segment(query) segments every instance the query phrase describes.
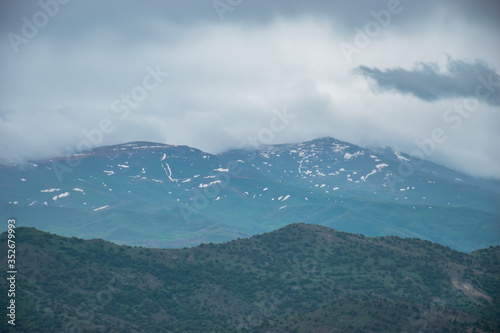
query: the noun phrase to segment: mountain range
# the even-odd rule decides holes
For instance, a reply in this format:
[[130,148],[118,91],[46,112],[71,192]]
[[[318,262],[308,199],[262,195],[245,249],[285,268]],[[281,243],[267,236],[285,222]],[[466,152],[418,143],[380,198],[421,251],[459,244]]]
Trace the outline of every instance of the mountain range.
[[[153,249],[117,245],[100,239],[88,240],[58,236],[32,228],[20,227],[16,229],[16,328],[11,330],[6,320],[0,321],[0,332],[256,332],[264,333],[313,332],[498,332],[500,328],[500,247],[492,247],[467,254],[427,241],[392,236],[372,237],[341,232],[322,226],[307,224],[291,224],[276,231],[218,244],[211,243],[183,249]],[[4,259],[7,252],[7,232],[0,235],[0,250]],[[7,280],[0,280],[0,289],[8,290]]]
[[0,165],[0,218],[16,217],[19,225],[29,226],[65,236],[74,236],[86,239],[100,238],[120,244],[162,248],[192,246],[202,243],[222,242],[272,231],[292,223],[313,223],[343,231],[373,236],[391,235],[429,240],[459,250],[468,252],[500,243],[500,180],[475,178],[430,162],[388,149],[371,149],[329,138],[324,138],[302,143],[273,145],[233,150],[214,155],[190,147],[144,142],[135,142],[97,148],[77,154],[19,165]]

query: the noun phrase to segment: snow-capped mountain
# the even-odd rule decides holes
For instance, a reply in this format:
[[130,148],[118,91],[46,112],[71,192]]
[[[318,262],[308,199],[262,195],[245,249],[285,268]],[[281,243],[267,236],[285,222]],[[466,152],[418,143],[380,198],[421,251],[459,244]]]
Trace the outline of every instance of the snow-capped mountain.
[[[437,205],[457,207],[458,206],[484,209],[488,211],[499,211],[498,198],[489,192],[500,193],[500,185],[498,181],[476,179],[440,166],[388,149],[384,150],[371,150],[330,138],[325,138],[303,143],[268,146],[250,154],[255,153],[251,166],[262,174],[285,183],[325,193],[333,193],[350,197],[363,197],[380,200],[397,201],[408,203]],[[241,151],[223,154],[224,158],[235,158]]]
[[21,225],[32,226],[58,234],[88,238],[102,238],[119,243],[157,247],[194,245],[204,242],[227,240],[273,230],[293,222],[314,223],[345,231],[374,235],[394,235],[423,238],[464,250],[471,250],[499,243],[500,200],[500,181],[476,179],[429,162],[389,150],[372,150],[330,138],[324,138],[297,144],[272,145],[249,150],[234,150],[215,156],[190,147],[140,142],[97,148],[85,153],[46,161],[35,161],[25,165],[0,167],[0,203],[2,218],[16,217]]

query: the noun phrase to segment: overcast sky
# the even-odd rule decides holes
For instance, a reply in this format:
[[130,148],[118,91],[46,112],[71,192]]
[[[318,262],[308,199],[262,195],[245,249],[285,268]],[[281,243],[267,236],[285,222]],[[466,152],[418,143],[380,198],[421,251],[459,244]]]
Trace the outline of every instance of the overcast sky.
[[[8,0],[0,2],[0,163],[13,162],[64,155],[85,147],[86,131],[93,134],[95,144],[104,145],[138,140],[188,145],[213,153],[240,146],[248,137],[264,133],[263,128],[274,128],[272,143],[299,142],[327,136],[369,147],[389,147],[407,153],[426,150],[422,156],[451,168],[477,176],[500,178],[500,6],[498,1],[376,1],[212,0],[184,1]],[[272,126],[276,111],[289,113],[287,126]]]

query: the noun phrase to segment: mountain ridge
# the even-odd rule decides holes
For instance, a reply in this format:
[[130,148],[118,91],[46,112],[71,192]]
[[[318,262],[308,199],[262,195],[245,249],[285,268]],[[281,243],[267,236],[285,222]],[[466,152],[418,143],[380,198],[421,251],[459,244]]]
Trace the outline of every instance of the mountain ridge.
[[[98,148],[85,155],[73,155],[71,169],[62,159],[28,164],[23,167],[4,167],[0,176],[0,217],[16,216],[22,225],[33,226],[63,235],[90,238],[100,237],[124,244],[170,247],[180,247],[205,242],[218,242],[273,230],[292,222],[316,223],[350,232],[364,233],[371,236],[392,234],[403,236],[416,236],[468,251],[500,243],[500,234],[497,222],[500,218],[500,183],[468,177],[432,163],[415,160],[410,156],[387,151],[377,152],[331,138],[325,138],[297,144],[284,144],[232,151],[214,155],[186,146],[176,146],[144,142],[135,142]],[[397,178],[399,165],[407,160],[419,166],[410,176]],[[59,179],[53,163],[58,164],[63,173]]]
[[[316,225],[295,223],[271,232],[219,244],[202,244],[196,247],[180,249],[151,249],[118,245],[102,240],[83,240],[73,237],[62,237],[32,228],[22,227],[16,229],[18,278],[17,310],[19,329],[37,328],[39,332],[52,332],[56,330],[130,332],[198,332],[202,331],[249,332],[304,332],[314,329],[319,332],[344,331],[431,332],[448,330],[457,331],[478,329],[482,332],[494,332],[500,328],[499,245],[467,254],[433,243],[416,239],[403,239],[394,236],[374,237],[347,233]],[[0,235],[0,248],[6,249],[6,232]],[[6,281],[2,279],[0,287],[5,287]]]

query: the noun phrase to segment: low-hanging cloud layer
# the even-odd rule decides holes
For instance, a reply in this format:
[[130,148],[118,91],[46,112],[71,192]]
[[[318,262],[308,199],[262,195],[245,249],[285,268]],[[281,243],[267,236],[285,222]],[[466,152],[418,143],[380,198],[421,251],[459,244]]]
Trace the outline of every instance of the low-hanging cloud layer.
[[277,112],[289,115],[286,126],[275,131],[263,143],[297,142],[328,136],[369,147],[391,147],[396,151],[413,152],[439,128],[445,133],[446,139],[436,144],[433,152],[424,156],[430,160],[475,176],[500,178],[500,132],[500,76],[499,6],[496,1],[353,1],[349,2],[216,0],[204,1],[83,1],[42,0],[38,2],[9,1],[0,4],[0,62],[2,77],[0,81],[0,163],[10,163],[69,154],[90,147],[138,140],[189,145],[213,153],[236,147],[269,127]]
[[440,99],[467,98],[476,98],[483,102],[493,106],[500,106],[500,94],[497,93],[500,86],[500,76],[495,69],[488,67],[488,65],[480,61],[472,63],[450,59],[447,63],[447,73],[442,73],[436,63],[418,63],[414,70],[409,70],[401,68],[383,70],[361,66],[357,67],[360,73],[374,80],[381,89],[398,91],[402,93],[411,94],[425,101],[435,101]]

